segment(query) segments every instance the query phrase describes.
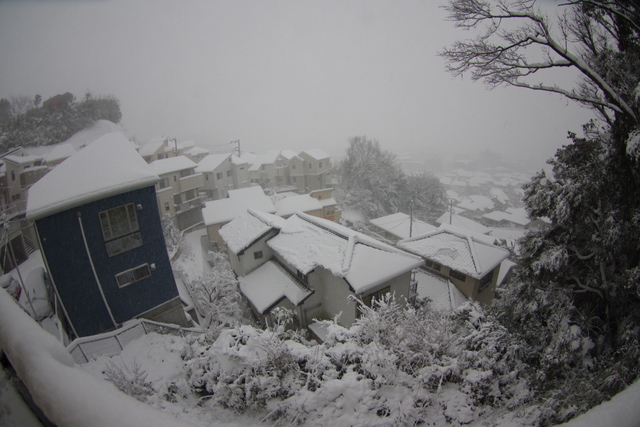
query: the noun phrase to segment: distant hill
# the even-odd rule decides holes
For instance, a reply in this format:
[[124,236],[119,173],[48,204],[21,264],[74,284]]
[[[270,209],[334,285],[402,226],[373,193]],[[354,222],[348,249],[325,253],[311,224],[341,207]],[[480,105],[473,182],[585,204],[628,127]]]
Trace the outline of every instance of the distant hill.
[[[74,96],[68,92],[67,93],[55,96],[43,102],[41,106],[34,105],[23,113],[0,120],[0,153],[15,147],[45,146],[65,141],[80,131],[100,120],[107,120],[113,123],[117,123],[122,119],[118,100],[113,97],[94,97],[87,93],[82,101],[76,101]],[[7,105],[7,100],[0,100],[0,105]]]

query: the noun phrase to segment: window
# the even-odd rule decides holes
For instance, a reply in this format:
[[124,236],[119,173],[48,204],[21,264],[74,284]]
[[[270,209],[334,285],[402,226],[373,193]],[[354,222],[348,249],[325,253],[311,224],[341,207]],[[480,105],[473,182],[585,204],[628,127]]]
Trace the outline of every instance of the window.
[[175,194],[173,197],[174,201],[174,205],[177,205],[175,206],[182,204],[182,199],[180,194]]
[[481,279],[479,288],[479,292],[483,291],[485,289],[492,283],[493,275],[493,270],[492,272],[486,275]]
[[255,252],[254,253],[254,259],[259,259],[263,258],[263,252],[261,251],[257,251]]
[[15,181],[16,179],[15,170],[12,170],[11,173],[11,177],[12,181]]
[[205,179],[208,180],[209,180],[209,174],[205,174]]
[[232,175],[232,171],[231,170],[227,170],[226,172],[226,176],[229,177]]
[[221,180],[223,176],[221,172],[217,172],[219,173],[216,173],[216,177],[219,181],[220,178]]
[[108,242],[105,244],[108,254],[110,257],[140,246],[142,245],[142,238],[140,233],[135,233],[139,228],[135,207],[132,203],[103,211],[99,213],[99,217],[104,239]]
[[21,197],[20,193],[16,193],[18,194],[15,194],[11,196],[11,200],[14,201],[19,200]]
[[133,203],[124,205],[104,211],[100,212],[99,215],[104,238],[107,241],[133,232],[138,230],[139,228],[135,207]]
[[312,164],[310,163],[309,162],[308,168],[311,169],[312,168]]
[[116,275],[116,280],[119,287],[123,287],[128,285],[139,281],[151,276],[151,272],[150,268],[148,264],[144,264],[129,270],[127,270]]
[[322,168],[322,162],[319,162],[319,168]]
[[196,196],[195,195],[194,189],[190,189],[185,192],[185,200],[187,201],[192,199]]
[[181,171],[180,175],[182,176],[180,177],[184,177],[192,175],[192,171],[188,169],[186,170]]
[[463,274],[453,270],[450,270],[449,275],[449,276],[458,280],[462,282],[465,282],[466,280],[466,275]]
[[159,153],[158,155],[158,159],[163,159],[165,158],[165,154],[163,153]]
[[160,189],[162,189],[167,187],[170,185],[169,182],[169,178],[164,178],[160,180],[158,184]]
[[425,260],[425,265],[430,268],[434,270],[439,271],[441,270],[441,266],[440,264],[429,260]]
[[296,165],[294,163],[292,166],[292,169],[296,169]]
[[169,211],[170,209],[170,203],[167,201],[164,202],[165,211]]

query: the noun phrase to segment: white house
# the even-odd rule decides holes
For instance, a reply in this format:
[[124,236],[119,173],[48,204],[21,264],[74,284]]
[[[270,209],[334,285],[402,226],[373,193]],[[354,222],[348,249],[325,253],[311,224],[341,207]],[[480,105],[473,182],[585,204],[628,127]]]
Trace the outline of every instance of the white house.
[[359,315],[356,304],[351,297],[360,298],[367,305],[387,294],[393,294],[399,303],[405,303],[412,291],[411,271],[421,265],[422,261],[419,257],[412,255],[330,221],[304,214],[298,213],[283,221],[253,211],[232,221],[220,229],[220,234],[227,244],[232,265],[240,283],[241,291],[250,301],[255,314],[267,323],[272,322],[271,311],[276,307],[284,307],[294,311],[294,325],[299,328],[314,327],[313,319],[331,319],[338,315],[338,323],[347,327],[353,325]]

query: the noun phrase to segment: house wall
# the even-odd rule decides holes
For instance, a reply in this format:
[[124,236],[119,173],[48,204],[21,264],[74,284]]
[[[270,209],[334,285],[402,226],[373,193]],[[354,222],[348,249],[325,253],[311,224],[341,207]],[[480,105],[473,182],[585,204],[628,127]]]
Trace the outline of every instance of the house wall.
[[[86,336],[106,331],[114,327],[97,286],[101,286],[116,323],[120,324],[176,298],[178,294],[164,240],[156,202],[155,188],[151,186],[93,202],[36,220],[37,231],[49,272],[71,322],[79,336]],[[99,217],[99,212],[129,203],[142,206],[136,213],[143,245],[110,257],[107,252]],[[146,263],[155,266],[149,277],[120,288],[116,281],[116,274]],[[82,222],[91,257],[100,283],[96,282],[84,243],[79,222],[79,217]]]
[[291,185],[294,185],[301,191],[305,189],[304,166],[304,161],[299,157],[294,157],[289,164],[289,180]]
[[233,189],[247,188],[250,184],[249,179],[248,164],[244,163],[242,164],[232,164]]
[[[273,250],[266,244],[266,240],[272,237],[275,233],[269,233],[269,234],[258,241],[240,255],[229,253],[229,259],[230,257],[232,267],[237,276],[243,276],[251,272],[273,257]],[[262,250],[263,257],[256,259],[254,253]]]

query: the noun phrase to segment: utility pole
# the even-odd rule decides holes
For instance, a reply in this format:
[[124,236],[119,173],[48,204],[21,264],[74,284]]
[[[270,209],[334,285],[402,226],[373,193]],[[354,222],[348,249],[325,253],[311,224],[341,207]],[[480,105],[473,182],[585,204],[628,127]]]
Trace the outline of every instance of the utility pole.
[[239,139],[237,140],[232,141],[228,144],[235,144],[238,146],[233,150],[236,151],[238,156],[242,155],[241,154],[240,141]]
[[450,225],[452,225],[453,206],[452,203],[453,205],[453,199],[450,199]]
[[413,198],[411,198],[410,201],[410,223],[409,238],[413,237],[412,236],[413,217]]

